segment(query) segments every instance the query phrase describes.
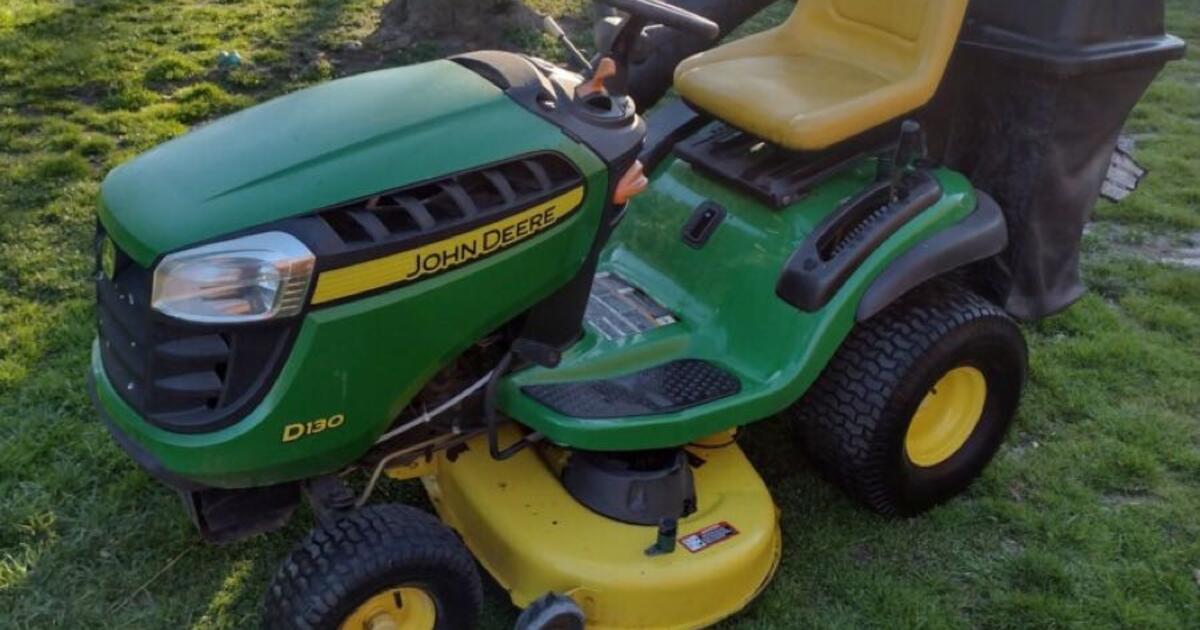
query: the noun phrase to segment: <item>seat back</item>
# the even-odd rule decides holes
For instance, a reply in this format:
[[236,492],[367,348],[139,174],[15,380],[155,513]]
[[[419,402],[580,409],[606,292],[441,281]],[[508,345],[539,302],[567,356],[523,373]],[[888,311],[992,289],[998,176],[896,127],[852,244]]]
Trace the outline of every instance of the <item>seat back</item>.
[[801,0],[779,32],[797,51],[845,61],[876,72],[892,81],[919,80],[928,88],[930,98],[937,87],[954,47],[966,13],[968,0]]

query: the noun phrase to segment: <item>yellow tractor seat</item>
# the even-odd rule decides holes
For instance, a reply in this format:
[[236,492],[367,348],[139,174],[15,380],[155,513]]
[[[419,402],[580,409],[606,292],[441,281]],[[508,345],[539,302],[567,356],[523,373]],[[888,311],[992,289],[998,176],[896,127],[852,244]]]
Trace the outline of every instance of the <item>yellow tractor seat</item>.
[[675,87],[686,101],[742,130],[791,150],[812,151],[825,149],[920,108],[932,98],[942,78],[964,19],[969,0],[800,0],[789,19],[780,26],[690,57],[675,70]]

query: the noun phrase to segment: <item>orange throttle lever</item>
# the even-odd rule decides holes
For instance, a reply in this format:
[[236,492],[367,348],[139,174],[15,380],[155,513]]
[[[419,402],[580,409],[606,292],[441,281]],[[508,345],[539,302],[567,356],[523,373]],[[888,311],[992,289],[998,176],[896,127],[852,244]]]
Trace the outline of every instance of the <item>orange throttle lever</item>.
[[605,82],[610,78],[616,75],[617,71],[617,67],[615,61],[609,57],[604,57],[597,62],[591,77],[577,87],[576,92],[577,97],[581,99],[596,93],[606,93]]

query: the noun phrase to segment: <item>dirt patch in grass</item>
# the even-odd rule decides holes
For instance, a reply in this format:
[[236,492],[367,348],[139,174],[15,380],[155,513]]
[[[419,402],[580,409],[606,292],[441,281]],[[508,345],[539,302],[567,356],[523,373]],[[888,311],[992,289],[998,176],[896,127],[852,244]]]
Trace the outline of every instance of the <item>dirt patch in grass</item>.
[[1110,222],[1090,223],[1085,230],[1085,236],[1092,240],[1092,245],[1105,250],[1112,255],[1130,256],[1145,260],[1178,266],[1200,272],[1200,232],[1172,232],[1150,231],[1133,226]]
[[584,0],[391,0],[382,8],[377,28],[367,36],[342,42],[326,53],[340,76],[385,66],[442,57],[466,51],[494,49],[529,52],[557,61],[563,60],[563,53],[551,37],[542,32],[542,15],[553,15],[568,34],[586,52],[592,49],[592,16],[590,3]]

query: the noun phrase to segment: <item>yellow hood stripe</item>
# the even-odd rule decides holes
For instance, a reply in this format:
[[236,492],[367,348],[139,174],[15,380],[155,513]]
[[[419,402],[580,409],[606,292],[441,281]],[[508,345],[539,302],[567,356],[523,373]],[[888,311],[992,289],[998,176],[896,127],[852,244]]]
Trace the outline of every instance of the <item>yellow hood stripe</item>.
[[553,227],[579,208],[583,199],[584,188],[580,186],[555,198],[500,220],[455,236],[373,260],[323,272],[319,276],[311,304],[322,304],[394,285],[413,282],[421,278],[456,268],[525,241]]

